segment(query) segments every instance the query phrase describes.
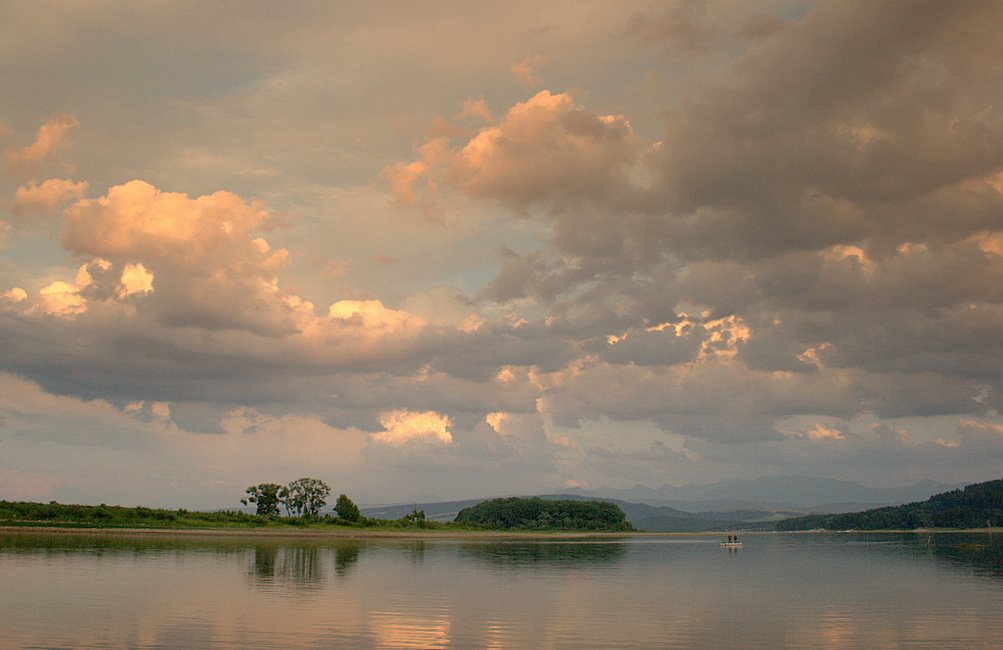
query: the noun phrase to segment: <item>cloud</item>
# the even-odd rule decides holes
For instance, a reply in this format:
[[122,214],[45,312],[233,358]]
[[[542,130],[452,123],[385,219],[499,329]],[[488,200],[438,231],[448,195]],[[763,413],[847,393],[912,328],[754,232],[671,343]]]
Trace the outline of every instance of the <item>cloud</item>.
[[379,336],[402,334],[410,330],[421,330],[427,321],[402,310],[388,309],[379,300],[341,300],[330,305],[328,315],[331,320],[357,324],[367,331],[372,332],[379,332]]
[[0,295],[3,299],[13,303],[19,303],[25,301],[28,296],[27,292],[22,288],[18,287],[13,287],[13,288]]
[[805,429],[800,431],[794,431],[787,433],[792,437],[806,439],[813,442],[828,441],[839,441],[847,439],[845,433],[837,428],[826,425],[822,423],[817,422]]
[[120,268],[121,296],[151,293],[155,276],[158,284],[151,307],[164,323],[187,324],[210,328],[235,327],[261,332],[291,331],[295,326],[296,313],[285,300],[289,296],[277,286],[276,275],[290,260],[286,249],[273,249],[257,232],[268,227],[271,216],[260,203],[246,201],[227,191],[191,198],[182,193],[164,192],[143,181],[136,180],[109,188],[106,196],[78,201],[64,211],[61,240],[64,246],[72,251],[108,260]]
[[[6,492],[28,500],[134,504],[216,508],[235,505],[247,485],[268,481],[284,482],[305,474],[319,477],[336,485],[358,466],[361,450],[367,445],[366,434],[356,429],[330,427],[314,414],[288,412],[275,416],[250,407],[232,409],[221,416],[219,433],[206,434],[185,430],[174,422],[174,404],[156,400],[137,400],[117,408],[105,400],[86,400],[47,393],[36,384],[7,373],[0,373],[0,418],[5,423],[0,438],[5,453],[0,457],[0,484]],[[128,495],[121,491],[121,481],[129,483]]]
[[629,18],[626,28],[626,35],[649,42],[664,43],[669,51],[678,51],[691,53],[707,51],[718,31],[717,27],[708,16],[706,0],[681,0],[658,12],[636,13]]
[[451,187],[473,196],[493,199],[519,208],[538,202],[565,204],[591,200],[602,202],[621,199],[632,192],[627,170],[636,158],[636,137],[627,119],[621,115],[595,115],[578,106],[570,94],[543,90],[525,102],[515,104],[496,125],[484,127],[460,147],[452,147],[446,138],[427,141],[418,148],[420,159],[386,168],[384,174],[398,203],[420,207],[437,206],[439,188]]
[[[682,2],[632,13],[614,4],[543,8],[529,26],[517,4],[465,11],[366,10],[331,33],[333,14],[285,15],[261,41],[255,9],[232,25],[254,47],[233,49],[187,15],[140,10],[97,34],[67,10],[13,22],[14,87],[31,87],[53,61],[72,66],[63,92],[95,137],[72,143],[85,177],[55,172],[72,128],[7,154],[49,150],[0,187],[11,218],[61,217],[61,251],[40,232],[17,232],[0,264],[0,360],[53,393],[107,400],[122,446],[130,430],[182,438],[190,431],[215,432],[179,445],[172,474],[191,477],[183,460],[219,481],[269,471],[268,454],[323,468],[324,454],[365,464],[373,484],[409,494],[441,485],[458,493],[564,482],[674,482],[779,471],[910,477],[921,470],[959,477],[999,464],[992,431],[957,421],[994,422],[1003,404],[1003,152],[997,83],[1003,69],[999,7],[989,3],[915,5],[848,1],[799,7]],[[161,34],[166,24],[187,40],[133,53],[179,81],[154,88],[127,67],[96,77],[76,66],[110,33]],[[365,184],[381,170],[393,199],[440,223],[434,228],[387,204],[386,193]],[[516,70],[533,89],[497,76],[532,51],[549,59],[524,59]],[[479,44],[508,33],[502,48],[458,50],[457,43]],[[434,422],[408,427],[413,415],[429,413]],[[62,39],[42,37],[45,24],[58,26]],[[554,87],[538,92],[543,68]],[[35,458],[25,443],[15,460]],[[320,450],[306,459],[296,443]]]
[[80,287],[61,281],[55,281],[39,290],[39,308],[46,314],[63,318],[73,318],[82,314],[87,310],[86,301],[80,294]]
[[8,169],[15,172],[30,173],[39,168],[55,151],[64,139],[68,131],[80,126],[78,119],[69,113],[52,117],[38,129],[35,141],[31,145],[21,148],[8,148],[5,154],[5,161]]
[[547,57],[537,54],[530,54],[511,66],[510,70],[517,80],[524,86],[528,88],[538,87],[543,84],[537,74],[540,67],[547,63]]
[[52,178],[46,180],[39,185],[34,181],[30,181],[28,185],[19,187],[16,191],[14,200],[11,206],[11,210],[17,219],[22,220],[33,214],[41,216],[50,217],[55,215],[59,207],[72,200],[81,198],[86,191],[89,185],[86,181],[75,182],[67,179]]
[[121,275],[121,286],[117,297],[122,298],[136,294],[147,294],[153,292],[153,282],[154,278],[153,274],[146,270],[140,262],[135,264],[126,264]]
[[495,119],[490,109],[487,105],[483,97],[471,98],[464,101],[460,110],[457,114],[453,116],[453,120],[461,120],[465,118],[474,118],[489,124],[494,123]]
[[453,443],[453,437],[449,430],[452,425],[448,417],[432,411],[415,412],[403,409],[384,412],[380,418],[380,423],[386,430],[372,434],[372,440],[377,443],[396,447],[415,442],[429,443],[435,445],[449,445]]

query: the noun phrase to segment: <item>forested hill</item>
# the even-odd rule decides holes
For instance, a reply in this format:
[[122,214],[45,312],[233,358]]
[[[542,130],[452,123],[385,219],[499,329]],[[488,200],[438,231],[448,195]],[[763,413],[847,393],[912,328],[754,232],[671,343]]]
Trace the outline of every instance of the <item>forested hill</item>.
[[474,524],[503,529],[626,531],[633,530],[620,507],[612,503],[600,501],[560,500],[546,500],[538,498],[518,498],[514,497],[489,500],[461,510],[455,518],[456,523]]
[[942,528],[974,528],[1003,525],[1003,479],[969,485],[964,488],[935,495],[928,500],[899,506],[874,509],[861,512],[832,515],[812,515],[784,520],[776,523],[776,529],[782,531],[822,529],[835,530],[848,530],[909,529],[935,527]]

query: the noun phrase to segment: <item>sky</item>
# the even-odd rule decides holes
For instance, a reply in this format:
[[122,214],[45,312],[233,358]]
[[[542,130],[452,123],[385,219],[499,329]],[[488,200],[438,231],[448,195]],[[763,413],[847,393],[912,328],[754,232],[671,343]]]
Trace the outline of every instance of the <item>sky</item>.
[[1003,467],[1003,50],[1001,3],[924,1],[434,2],[12,2],[0,5],[0,499],[181,507],[234,507],[248,485],[312,476],[364,503],[692,483],[796,473],[893,487],[928,478],[956,484],[1000,478]]

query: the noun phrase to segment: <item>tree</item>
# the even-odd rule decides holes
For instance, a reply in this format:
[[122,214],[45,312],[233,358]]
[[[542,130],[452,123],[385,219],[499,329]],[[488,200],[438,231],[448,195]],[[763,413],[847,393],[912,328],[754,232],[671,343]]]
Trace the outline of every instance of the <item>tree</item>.
[[335,505],[335,510],[340,518],[350,522],[358,522],[362,516],[358,507],[346,494],[341,494],[338,498]]
[[249,496],[241,499],[241,503],[246,506],[250,503],[255,503],[257,507],[256,514],[266,516],[276,516],[280,514],[279,506],[282,501],[283,486],[272,483],[264,483],[254,486],[248,487],[246,492]]
[[305,477],[289,483],[285,490],[284,503],[291,514],[307,516],[317,516],[320,510],[326,503],[326,499],[330,494],[330,489],[322,480]]

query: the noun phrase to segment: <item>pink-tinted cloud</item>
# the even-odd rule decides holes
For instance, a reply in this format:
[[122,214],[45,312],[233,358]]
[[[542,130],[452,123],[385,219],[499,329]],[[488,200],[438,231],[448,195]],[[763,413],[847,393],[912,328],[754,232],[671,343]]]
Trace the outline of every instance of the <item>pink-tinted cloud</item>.
[[547,57],[537,54],[532,54],[525,57],[518,62],[512,65],[510,69],[512,73],[520,83],[528,88],[538,87],[542,85],[542,81],[538,76],[538,71],[547,61]]
[[86,181],[75,182],[68,179],[51,178],[46,180],[39,184],[32,180],[26,185],[17,188],[11,208],[14,215],[20,219],[24,219],[31,215],[48,216],[54,216],[59,208],[69,201],[81,198],[86,191],[89,185]]
[[40,289],[38,306],[45,314],[65,318],[73,318],[83,313],[87,310],[86,300],[80,294],[80,287],[63,281],[55,281]]
[[482,97],[464,100],[461,109],[457,114],[453,116],[453,120],[461,120],[465,118],[474,118],[488,124],[493,123],[495,119],[490,109]]
[[62,244],[74,252],[110,261],[118,268],[117,291],[120,297],[151,293],[155,276],[158,287],[151,307],[164,322],[184,323],[213,328],[227,324],[259,331],[292,330],[297,315],[287,302],[289,294],[277,286],[277,274],[290,260],[286,249],[272,249],[258,231],[265,229],[272,215],[258,202],[248,202],[233,193],[221,192],[193,198],[181,193],[164,192],[143,181],[136,180],[110,188],[105,196],[79,201],[63,211]]
[[69,114],[64,114],[53,117],[39,128],[35,140],[31,145],[21,148],[9,148],[5,154],[6,165],[10,171],[29,173],[40,167],[55,151],[64,139],[68,131],[81,125],[77,118]]
[[484,127],[460,147],[453,147],[446,138],[431,140],[418,147],[418,160],[386,168],[384,174],[398,203],[426,208],[438,206],[437,195],[441,187],[451,187],[470,195],[494,199],[515,206],[523,206],[537,202],[572,203],[591,200],[601,203],[623,199],[632,192],[628,174],[638,155],[636,137],[627,119],[621,115],[595,115],[578,106],[569,93],[553,94],[545,89],[524,102],[515,104],[497,124]]

